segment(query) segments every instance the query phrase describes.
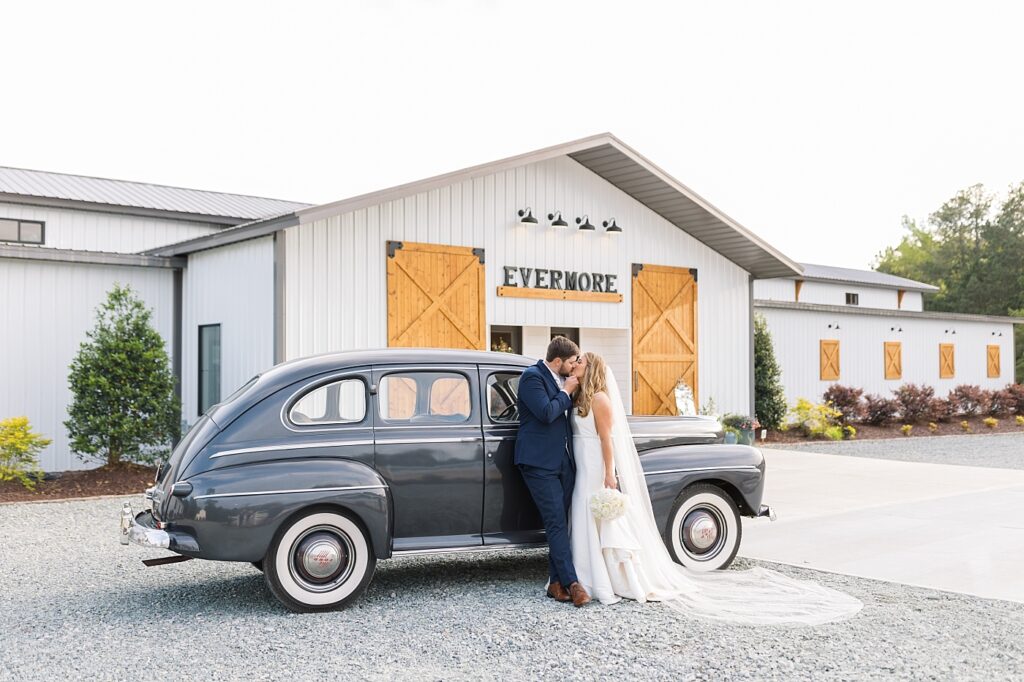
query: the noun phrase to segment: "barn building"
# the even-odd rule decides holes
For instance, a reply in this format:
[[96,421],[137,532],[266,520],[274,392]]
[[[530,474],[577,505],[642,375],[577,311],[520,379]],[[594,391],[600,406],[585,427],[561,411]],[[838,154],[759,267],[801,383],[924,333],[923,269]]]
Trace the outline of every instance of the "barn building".
[[1024,323],[1021,318],[923,311],[923,295],[939,290],[935,286],[875,271],[850,269],[801,263],[802,275],[759,280],[754,283],[755,311],[764,316],[770,330],[788,404],[801,397],[820,402],[827,387],[836,383],[887,396],[904,382],[934,386],[937,395],[944,396],[958,384],[974,384],[992,390],[1014,382],[1014,324]]

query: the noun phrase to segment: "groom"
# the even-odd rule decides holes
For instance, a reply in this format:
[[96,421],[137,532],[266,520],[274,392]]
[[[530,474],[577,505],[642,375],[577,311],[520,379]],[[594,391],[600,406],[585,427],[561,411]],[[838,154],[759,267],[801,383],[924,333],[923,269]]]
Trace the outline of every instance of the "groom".
[[514,463],[520,468],[526,484],[541,515],[549,545],[549,584],[546,596],[581,607],[592,599],[578,581],[572,561],[567,519],[575,477],[570,418],[572,403],[571,394],[578,386],[579,380],[571,374],[578,360],[579,348],[573,341],[557,335],[548,346],[545,359],[526,369],[521,376],[517,398],[520,423],[515,449]]

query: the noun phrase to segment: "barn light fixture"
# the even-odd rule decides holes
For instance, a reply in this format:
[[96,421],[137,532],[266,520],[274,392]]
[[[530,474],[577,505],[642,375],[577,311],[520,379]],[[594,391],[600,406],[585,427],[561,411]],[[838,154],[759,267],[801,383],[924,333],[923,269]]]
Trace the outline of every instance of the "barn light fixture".
[[551,224],[552,227],[568,227],[568,224],[562,217],[561,211],[556,210],[552,213],[549,213],[547,217],[549,221],[552,221]]
[[524,210],[519,210],[518,214],[520,217],[520,224],[537,224],[538,222],[536,218],[532,216],[532,207],[528,207]]
[[833,328],[837,330],[841,328],[840,327],[839,323],[831,324],[831,323],[827,325],[829,329],[833,329]]
[[896,328],[898,327],[890,327],[890,331],[892,331],[903,332],[902,327]]
[[605,220],[602,224],[606,229],[606,233],[615,235],[622,234],[623,230],[616,224],[616,220],[613,216],[610,220]]
[[589,217],[586,213],[584,216],[575,218],[575,222],[579,225],[579,230],[593,231],[597,228],[589,222]]

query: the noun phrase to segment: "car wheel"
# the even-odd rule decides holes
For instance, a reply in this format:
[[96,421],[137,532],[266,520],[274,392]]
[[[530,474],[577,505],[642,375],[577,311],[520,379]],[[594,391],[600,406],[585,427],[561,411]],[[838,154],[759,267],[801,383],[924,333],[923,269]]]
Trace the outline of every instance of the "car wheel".
[[250,562],[252,566],[258,570],[258,571],[263,572],[264,568],[263,567],[263,560],[259,560],[259,561]]
[[347,516],[335,511],[314,511],[291,521],[280,529],[263,562],[265,579],[272,593],[290,610],[298,612],[325,611],[342,607],[360,596],[371,581],[376,565],[376,559],[365,533],[359,524]]
[[665,533],[665,542],[674,560],[691,570],[704,572],[727,568],[735,558],[740,545],[742,530],[738,508],[730,496],[719,487],[709,484],[694,484],[682,491],[672,507]]

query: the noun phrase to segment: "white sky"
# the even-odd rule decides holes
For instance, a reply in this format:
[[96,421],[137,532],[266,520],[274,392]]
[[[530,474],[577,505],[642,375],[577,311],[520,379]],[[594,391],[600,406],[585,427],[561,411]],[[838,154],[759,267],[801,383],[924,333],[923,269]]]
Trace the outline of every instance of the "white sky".
[[707,3],[499,2],[80,2],[60,4],[36,1],[3,3],[0,51],[0,164],[316,202],[326,202],[609,130],[794,260],[866,268],[879,250],[898,241],[903,213],[922,219],[959,189],[978,182],[997,193],[1024,179],[1024,2]]

